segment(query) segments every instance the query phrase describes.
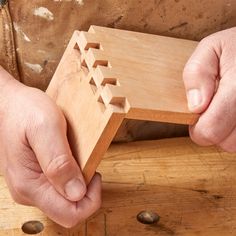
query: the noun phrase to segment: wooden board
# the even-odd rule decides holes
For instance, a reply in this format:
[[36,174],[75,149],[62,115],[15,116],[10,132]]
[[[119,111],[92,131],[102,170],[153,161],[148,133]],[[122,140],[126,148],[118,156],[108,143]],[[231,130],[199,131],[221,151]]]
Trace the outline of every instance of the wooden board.
[[52,80],[47,91],[62,109],[68,122],[69,129],[68,134],[73,154],[79,162],[87,183],[91,179],[101,159],[111,142],[124,119],[131,119],[155,121],[184,124],[193,124],[199,116],[188,112],[184,86],[182,80],[182,73],[184,65],[196,46],[197,42],[114,29],[92,26],[88,32],[75,32]]
[[[35,208],[21,206],[15,203],[10,196],[4,180],[0,176],[0,236],[23,236],[21,226],[25,221],[38,220],[44,224],[45,229],[39,236],[56,236],[60,235],[67,236],[120,236],[154,236],[158,235],[165,236],[174,235],[189,236],[196,235],[211,236],[236,235],[236,173],[236,154],[228,154],[215,147],[199,147],[191,142],[188,138],[179,138],[166,140],[138,142],[123,144],[112,144],[101,163],[99,170],[103,176],[103,202],[101,210],[94,214],[91,218],[74,228],[69,230],[63,228],[50,221],[45,215]],[[159,214],[161,218],[157,225],[143,225],[136,220],[136,216],[141,210],[151,210]]]

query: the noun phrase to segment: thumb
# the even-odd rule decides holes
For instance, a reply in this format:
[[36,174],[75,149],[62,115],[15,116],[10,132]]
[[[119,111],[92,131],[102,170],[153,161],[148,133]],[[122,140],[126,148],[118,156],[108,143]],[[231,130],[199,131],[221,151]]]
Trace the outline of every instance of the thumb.
[[183,74],[183,78],[186,91],[187,98],[189,110],[196,113],[201,113],[205,111],[210,103],[213,96],[217,87],[218,72],[220,51],[220,46],[214,41],[212,37],[208,37],[201,41],[192,55],[188,61],[184,69]]
[[[63,115],[58,112],[51,111],[50,117],[44,114],[36,121],[34,125],[27,134],[28,141],[35,154],[44,174],[55,189],[62,195],[67,199],[71,201],[77,201],[81,200],[84,196],[86,192],[86,186],[80,169],[77,163],[72,155],[67,139],[66,134],[66,123]],[[36,118],[40,117],[38,114]]]

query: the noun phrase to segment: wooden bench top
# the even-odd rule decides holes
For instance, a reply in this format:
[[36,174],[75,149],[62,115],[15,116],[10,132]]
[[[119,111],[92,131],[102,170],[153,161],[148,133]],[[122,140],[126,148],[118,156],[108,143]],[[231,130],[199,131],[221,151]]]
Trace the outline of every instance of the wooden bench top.
[[[200,147],[194,144],[187,138],[165,139],[167,140],[136,142],[124,144],[114,144],[109,149],[100,165],[99,170],[103,176],[103,204],[101,210],[85,222],[70,230],[62,228],[51,221],[40,211],[32,207],[21,206],[13,202],[4,181],[0,176],[0,236],[23,236],[21,228],[23,223],[30,220],[37,220],[43,223],[44,229],[40,236],[73,236],[77,235],[82,236],[129,236],[184,235],[188,236],[197,235],[217,236],[228,235],[236,235],[236,154],[228,154],[215,147]],[[155,212],[161,217],[159,223],[155,225],[146,225],[139,223],[136,219],[136,215],[142,210],[150,210]]]

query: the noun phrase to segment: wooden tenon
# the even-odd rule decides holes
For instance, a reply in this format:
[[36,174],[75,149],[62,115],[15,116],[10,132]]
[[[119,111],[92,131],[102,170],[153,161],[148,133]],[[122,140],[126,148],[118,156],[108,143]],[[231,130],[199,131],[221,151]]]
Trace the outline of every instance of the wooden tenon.
[[155,121],[184,124],[193,124],[199,116],[188,111],[184,87],[182,80],[182,72],[186,62],[196,46],[197,42],[186,40],[120,30],[95,26],[91,26],[88,32],[75,31],[51,82],[46,92],[53,98],[63,111],[68,123],[68,136],[73,154],[81,166],[86,182],[89,183],[98,165],[124,119],[131,119]]

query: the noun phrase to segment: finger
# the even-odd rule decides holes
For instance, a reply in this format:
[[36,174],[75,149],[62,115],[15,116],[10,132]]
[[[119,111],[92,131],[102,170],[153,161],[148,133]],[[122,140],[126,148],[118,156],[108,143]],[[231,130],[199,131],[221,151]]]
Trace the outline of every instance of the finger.
[[[32,205],[32,200],[25,195],[25,191],[26,192],[22,184],[23,183],[22,178],[18,179],[11,178],[13,177],[11,176],[16,177],[15,173],[13,176],[9,171],[8,174],[4,176],[5,178],[6,183],[8,187],[8,189],[14,201],[19,204],[30,206]],[[24,194],[22,194],[23,192],[24,190]],[[19,181],[20,180],[22,181]]]
[[[60,193],[70,201],[78,201],[83,198],[86,191],[86,187],[81,171],[72,154],[67,140],[66,133],[66,123],[63,117],[55,107],[51,105],[52,106],[48,106],[48,113],[45,115],[44,113],[38,114],[36,120],[27,133],[27,136],[29,143],[33,150],[37,158],[44,173],[50,182],[56,189]],[[47,114],[51,114],[49,118]]]
[[236,123],[235,116],[236,118],[236,98],[235,94],[236,86],[234,76],[236,73],[236,71],[231,71],[222,78],[219,84],[219,87],[213,99],[206,112],[203,113],[194,127],[190,127],[190,135],[193,140],[197,143],[201,145],[207,145],[218,144],[222,142],[230,135],[234,128]]
[[45,180],[43,181],[45,182],[42,186],[41,180],[37,185],[41,186],[37,190],[32,196],[35,203],[35,206],[42,210],[48,217],[59,224],[69,228],[74,226],[78,223],[84,220],[93,214],[97,210],[98,210],[101,204],[101,179],[100,175],[96,174],[93,178],[88,187],[88,191],[82,200],[78,202],[72,202],[65,199]]
[[219,45],[213,41],[213,37],[208,37],[200,42],[195,51],[187,63],[184,69],[183,73],[183,77],[188,103],[189,110],[196,113],[202,113],[208,106],[213,96],[217,86],[217,82],[219,71],[218,67],[219,61],[218,59],[220,54]]
[[224,141],[219,144],[219,145],[224,151],[231,152],[231,153],[236,152],[236,127],[234,127],[234,129],[231,133]]
[[99,209],[101,205],[101,192],[102,188],[101,179],[101,175],[98,173],[96,173],[92,179],[92,180],[88,186],[88,190],[85,196],[81,201],[77,202],[77,209],[78,213],[80,216],[80,221],[87,219],[90,215],[92,215],[95,211]]

